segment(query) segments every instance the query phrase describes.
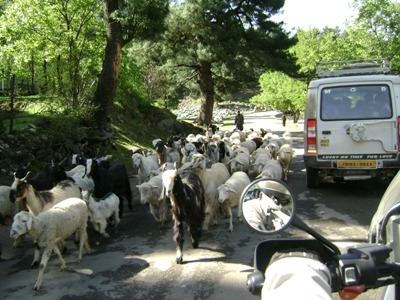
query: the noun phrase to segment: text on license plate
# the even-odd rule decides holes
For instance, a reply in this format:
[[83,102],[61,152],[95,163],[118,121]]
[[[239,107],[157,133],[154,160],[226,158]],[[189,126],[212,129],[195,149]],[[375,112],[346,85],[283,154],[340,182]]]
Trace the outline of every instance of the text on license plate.
[[375,168],[377,167],[377,163],[376,160],[339,160],[337,163],[337,167],[340,168]]

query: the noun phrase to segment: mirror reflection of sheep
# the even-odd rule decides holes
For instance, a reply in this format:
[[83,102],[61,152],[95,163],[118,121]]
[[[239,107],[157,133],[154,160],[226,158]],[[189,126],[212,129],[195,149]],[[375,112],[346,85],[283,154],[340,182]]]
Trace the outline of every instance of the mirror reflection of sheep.
[[[82,199],[76,198],[69,198],[53,206],[47,211],[43,212],[37,216],[34,216],[28,212],[22,211],[15,215],[9,236],[14,239],[24,234],[28,234],[32,237],[37,247],[45,248],[41,259],[38,278],[34,286],[34,290],[39,290],[42,284],[44,271],[53,249],[58,256],[61,264],[61,270],[66,269],[66,263],[58,247],[57,243],[76,233],[76,237],[79,237],[79,250],[78,261],[82,259],[84,245],[88,254],[90,251],[87,234],[88,211],[86,203]],[[35,252],[35,259],[39,260],[40,251]]]

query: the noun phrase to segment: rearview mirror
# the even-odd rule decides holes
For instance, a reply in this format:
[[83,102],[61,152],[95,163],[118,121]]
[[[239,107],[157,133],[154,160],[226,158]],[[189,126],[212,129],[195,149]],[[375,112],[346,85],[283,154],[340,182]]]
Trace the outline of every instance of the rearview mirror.
[[295,207],[295,201],[288,185],[284,182],[268,178],[260,178],[250,183],[244,190],[242,194],[240,203],[243,217],[249,227],[258,232],[265,234],[274,234],[283,230],[290,224],[294,215]]

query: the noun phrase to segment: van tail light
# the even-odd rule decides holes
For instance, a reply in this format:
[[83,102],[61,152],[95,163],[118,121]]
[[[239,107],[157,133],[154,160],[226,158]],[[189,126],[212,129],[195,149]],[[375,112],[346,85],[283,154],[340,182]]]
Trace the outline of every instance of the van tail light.
[[397,131],[398,139],[398,145],[397,143],[398,152],[400,152],[400,116],[398,116],[397,123],[398,121],[397,126],[397,127],[398,133]]
[[307,131],[306,135],[307,141],[307,153],[310,154],[315,154],[317,153],[316,134],[316,120],[314,119],[308,119],[307,122]]

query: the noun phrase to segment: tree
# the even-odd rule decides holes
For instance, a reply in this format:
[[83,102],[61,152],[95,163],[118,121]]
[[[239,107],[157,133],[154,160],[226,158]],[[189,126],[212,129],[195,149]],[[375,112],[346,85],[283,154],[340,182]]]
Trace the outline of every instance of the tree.
[[122,48],[128,43],[134,39],[148,39],[153,37],[164,28],[163,21],[168,12],[168,0],[129,0],[125,1],[113,0],[103,0],[104,23],[105,23],[107,38],[102,69],[99,76],[97,88],[94,94],[93,103],[97,108],[94,115],[95,120],[99,127],[103,128],[106,127],[109,110],[113,102],[117,86],[120,67]]
[[400,25],[399,21],[400,15],[400,4],[398,1],[384,0],[354,0],[354,7],[360,12],[356,19],[352,28],[353,34],[353,39],[360,47],[367,57],[392,57],[392,62],[396,69],[400,67],[400,56],[399,58],[400,46],[399,36],[400,34]]
[[188,0],[171,7],[171,12],[167,20],[167,30],[164,36],[163,45],[163,55],[167,58],[164,67],[176,73],[176,69],[186,69],[185,78],[196,81],[201,95],[201,107],[197,121],[198,125],[206,125],[211,123],[216,89],[220,90],[244,86],[251,83],[255,86],[258,78],[266,69],[293,71],[294,61],[286,51],[295,41],[282,29],[281,25],[270,20],[271,15],[277,13],[284,4],[283,0],[268,1],[256,0],[249,1],[237,0],[232,1],[222,0]]
[[93,74],[98,72],[99,58],[97,47],[101,47],[103,38],[101,23],[97,17],[100,7],[97,0],[82,1],[78,0],[65,0],[61,1],[47,0],[15,0],[6,5],[3,13],[0,17],[0,50],[2,54],[0,61],[0,74],[3,78],[7,78],[13,73],[19,78],[30,78],[32,88],[36,81],[40,81],[42,93],[55,93],[64,97],[71,106],[76,107],[90,88],[90,84],[93,79]]
[[292,78],[282,72],[272,71],[267,71],[260,78],[260,83],[261,93],[251,99],[250,102],[259,104],[268,105],[278,111],[294,113],[296,115],[305,110],[305,102],[307,91],[307,83],[301,80]]

